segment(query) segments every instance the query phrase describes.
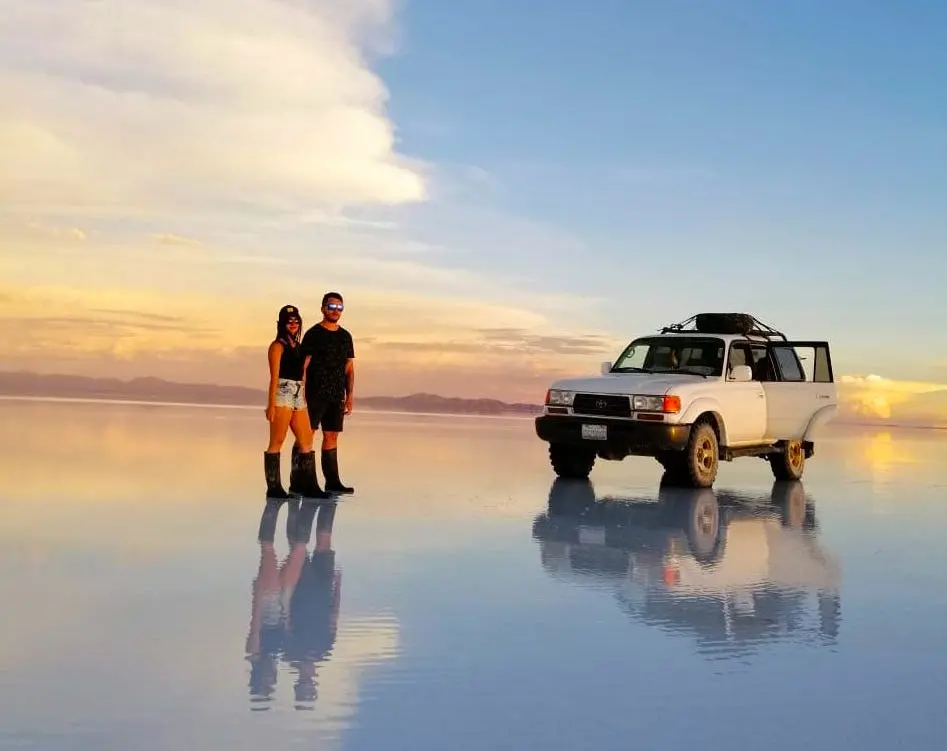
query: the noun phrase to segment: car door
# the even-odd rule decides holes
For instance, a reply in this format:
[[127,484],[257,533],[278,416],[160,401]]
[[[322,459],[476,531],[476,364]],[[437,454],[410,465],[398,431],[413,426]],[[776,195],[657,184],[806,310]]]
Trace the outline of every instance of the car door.
[[766,397],[766,438],[770,440],[802,439],[811,417],[823,407],[837,405],[837,391],[834,380],[828,343],[817,341],[775,341],[767,344],[771,380],[764,380],[763,386]]
[[747,342],[736,341],[731,343],[726,369],[727,379],[720,390],[720,401],[724,412],[728,444],[732,446],[758,443],[763,439],[766,430],[767,412],[766,401],[762,384],[758,381],[740,382],[728,380],[734,366],[741,365],[752,365],[751,345]]

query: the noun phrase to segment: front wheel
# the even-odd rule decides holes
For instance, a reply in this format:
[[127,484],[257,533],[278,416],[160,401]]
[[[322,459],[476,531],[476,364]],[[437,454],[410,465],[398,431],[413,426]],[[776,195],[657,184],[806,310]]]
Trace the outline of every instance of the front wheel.
[[549,449],[550,462],[558,477],[565,479],[588,479],[596,459],[595,453],[577,447],[561,444],[550,444]]
[[707,422],[699,422],[693,426],[688,442],[680,458],[682,462],[681,473],[689,486],[696,488],[711,488],[716,478],[719,464],[719,446],[716,433],[711,425]]
[[786,444],[783,452],[775,453],[767,456],[775,479],[781,481],[798,480],[803,476],[806,461],[805,452],[801,440],[789,440]]

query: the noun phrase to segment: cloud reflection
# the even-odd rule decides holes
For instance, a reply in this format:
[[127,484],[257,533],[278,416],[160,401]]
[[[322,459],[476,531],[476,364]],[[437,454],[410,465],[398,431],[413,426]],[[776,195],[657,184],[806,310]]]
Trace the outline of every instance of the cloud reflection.
[[814,507],[801,482],[774,483],[770,495],[762,498],[709,489],[691,490],[662,485],[657,500],[597,497],[591,482],[556,480],[550,491],[547,511],[534,519],[533,536],[539,543],[542,567],[553,577],[612,590],[622,609],[634,620],[695,641],[698,652],[710,658],[730,659],[755,653],[766,643],[789,642],[820,645],[835,645],[841,624],[841,569],[819,542]]

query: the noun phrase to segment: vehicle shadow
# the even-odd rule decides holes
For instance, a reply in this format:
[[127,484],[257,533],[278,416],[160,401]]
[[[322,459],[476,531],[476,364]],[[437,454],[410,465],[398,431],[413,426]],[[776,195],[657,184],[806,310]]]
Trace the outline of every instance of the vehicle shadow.
[[662,483],[655,498],[597,497],[591,481],[557,479],[550,489],[546,512],[536,516],[531,533],[539,545],[541,566],[552,577],[613,592],[623,610],[634,620],[696,639],[699,650],[730,657],[752,651],[764,642],[794,641],[834,645],[841,623],[841,569],[819,540],[814,501],[806,495],[802,481],[774,482],[768,495],[759,496],[718,489],[686,489]]

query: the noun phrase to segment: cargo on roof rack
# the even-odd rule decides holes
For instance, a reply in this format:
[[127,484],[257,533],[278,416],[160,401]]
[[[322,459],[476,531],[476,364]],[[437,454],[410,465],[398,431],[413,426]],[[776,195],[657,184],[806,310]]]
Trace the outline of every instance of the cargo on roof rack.
[[[679,323],[661,328],[661,333],[684,333],[690,331],[708,334],[719,334],[755,336],[760,336],[768,339],[777,338],[787,341],[787,337],[781,332],[763,323],[750,314],[740,313],[699,313]],[[687,328],[690,324],[694,328]]]

